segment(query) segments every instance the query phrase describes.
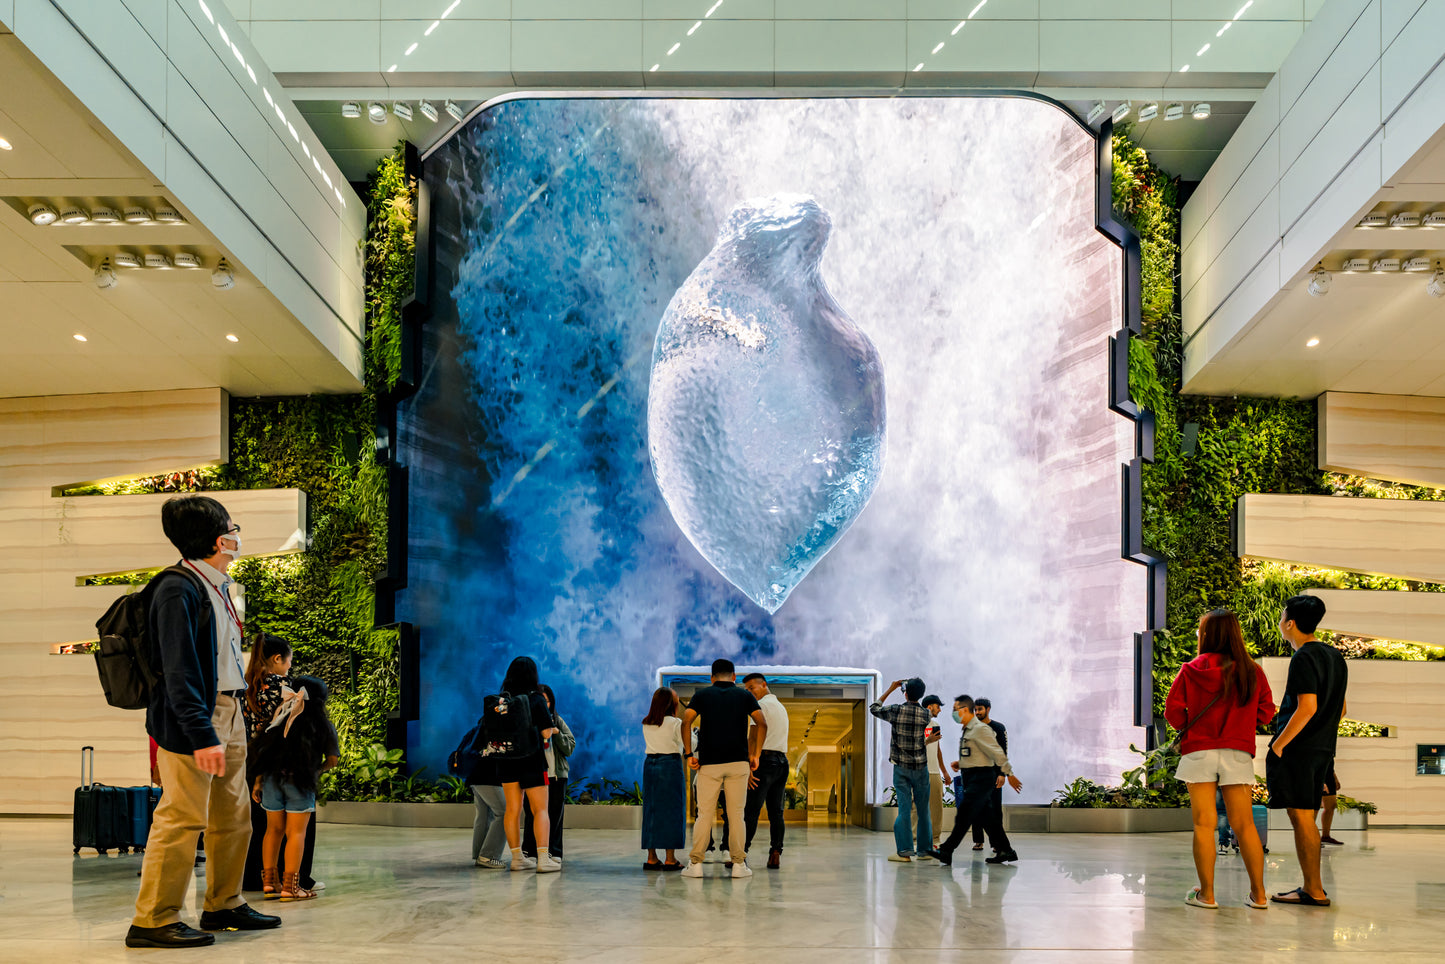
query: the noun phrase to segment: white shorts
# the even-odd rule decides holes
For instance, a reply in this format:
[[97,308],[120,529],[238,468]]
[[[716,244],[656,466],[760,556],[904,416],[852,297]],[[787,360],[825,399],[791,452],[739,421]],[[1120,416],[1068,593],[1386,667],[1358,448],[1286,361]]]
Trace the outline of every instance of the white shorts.
[[1175,775],[1177,779],[1189,783],[1217,783],[1222,786],[1238,784],[1255,784],[1255,774],[1252,755],[1237,749],[1218,748],[1193,752],[1183,755]]

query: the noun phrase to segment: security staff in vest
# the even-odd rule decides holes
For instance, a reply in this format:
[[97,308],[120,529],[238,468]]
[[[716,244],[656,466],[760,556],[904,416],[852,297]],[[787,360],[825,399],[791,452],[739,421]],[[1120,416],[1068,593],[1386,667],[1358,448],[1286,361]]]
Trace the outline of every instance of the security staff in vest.
[[[970,825],[977,820],[982,820],[995,853],[985,861],[991,865],[1016,861],[1018,856],[1012,848],[1002,825],[1001,815],[995,816],[990,805],[993,790],[1008,778],[1017,791],[1023,786],[1015,779],[1007,755],[1000,746],[993,729],[975,717],[973,699],[966,694],[955,697],[953,719],[964,727],[960,742],[959,759],[952,765],[962,777],[962,795],[958,801],[954,826],[944,843],[929,853],[944,866],[951,866],[952,854],[962,842]],[[1000,774],[995,776],[995,766]]]
[[[145,850],[135,917],[124,942],[131,947],[190,947],[214,944],[213,930],[258,930],[280,926],[281,918],[260,914],[246,904],[240,893],[251,829],[250,802],[245,772],[247,741],[241,706],[245,685],[241,654],[242,621],[230,594],[229,566],[241,553],[240,530],[220,503],[206,496],[192,495],[169,499],[160,509],[163,532],[181,554],[185,574],[161,573],[147,612],[151,647],[163,671],[147,711],[147,730],[158,744],[157,765],[164,787]],[[199,932],[180,920],[180,911],[192,884],[197,837],[204,830],[207,855],[206,888]]]

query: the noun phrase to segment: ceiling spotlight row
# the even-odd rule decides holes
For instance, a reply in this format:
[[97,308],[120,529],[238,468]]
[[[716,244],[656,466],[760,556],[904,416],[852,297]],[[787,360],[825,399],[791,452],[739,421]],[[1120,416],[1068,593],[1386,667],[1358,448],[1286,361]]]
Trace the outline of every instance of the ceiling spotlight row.
[[1372,212],[1361,219],[1356,227],[1363,228],[1392,228],[1396,229],[1409,228],[1445,228],[1445,211],[1437,211],[1424,214],[1406,211],[1393,214],[1378,212]]
[[69,202],[39,202],[29,206],[28,215],[33,224],[41,226],[55,224],[77,225],[86,224],[150,224],[154,223],[173,224],[185,224],[186,220],[177,210],[169,206],[157,206],[154,211],[140,206],[127,206],[120,209],[104,206],[88,209]]
[[[360,102],[348,101],[341,104],[341,113],[344,118],[357,119],[365,115],[373,124],[382,125],[387,122],[387,108],[384,104],[374,101],[367,103],[364,110]],[[412,106],[407,101],[392,101],[390,111],[402,121],[411,121],[414,115]],[[416,110],[432,123],[438,122],[439,112],[435,104],[426,100],[417,101]],[[448,99],[444,101],[443,108],[452,119],[459,122],[465,117],[465,111],[461,106]]]
[[[1403,260],[1392,257],[1362,258],[1351,258],[1343,262],[1339,271],[1343,273],[1376,273],[1383,274],[1432,272],[1426,284],[1426,291],[1432,297],[1438,298],[1445,297],[1445,271],[1440,260],[1426,257],[1417,257]],[[1307,288],[1309,294],[1316,297],[1323,297],[1329,292],[1333,274],[1319,262],[1312,271]]]
[[[161,253],[136,254],[132,252],[120,251],[101,258],[94,270],[94,279],[97,287],[104,289],[115,287],[118,283],[117,269],[151,269],[155,270],[184,269],[199,269],[205,266],[199,256],[189,252],[175,252],[169,255]],[[211,273],[211,284],[218,289],[227,290],[234,287],[234,272],[226,259],[221,258]]]
[[[1148,122],[1159,116],[1159,105],[1156,101],[1142,105],[1139,109],[1138,122]],[[1211,116],[1211,105],[1206,102],[1198,102],[1190,106],[1189,112],[1194,119],[1204,120]],[[1111,116],[1116,125],[1126,119],[1132,111],[1132,102],[1123,102],[1114,109]],[[1177,103],[1165,106],[1164,120],[1171,121],[1180,119],[1184,116],[1185,108],[1183,104]],[[1103,101],[1097,101],[1087,115],[1087,123],[1091,126],[1103,116],[1107,109]]]

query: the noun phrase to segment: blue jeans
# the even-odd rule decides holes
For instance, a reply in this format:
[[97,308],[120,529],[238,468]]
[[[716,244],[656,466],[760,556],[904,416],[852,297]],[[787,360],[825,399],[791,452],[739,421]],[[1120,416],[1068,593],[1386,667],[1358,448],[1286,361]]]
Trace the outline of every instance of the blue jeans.
[[[927,768],[912,769],[894,765],[893,778],[899,812],[894,827],[895,842],[898,854],[909,856],[926,853],[931,849],[933,836],[929,808],[930,780]],[[917,850],[910,838],[913,829],[911,809],[917,807]]]

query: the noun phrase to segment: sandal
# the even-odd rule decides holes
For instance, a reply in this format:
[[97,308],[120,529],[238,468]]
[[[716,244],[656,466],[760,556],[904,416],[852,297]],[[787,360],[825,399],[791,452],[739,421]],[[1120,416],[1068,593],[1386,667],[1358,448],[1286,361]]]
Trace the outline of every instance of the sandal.
[[1274,902],[1285,904],[1326,907],[1331,906],[1330,898],[1317,899],[1305,892],[1301,886],[1290,891],[1271,895],[1270,900]]
[[277,868],[263,868],[262,877],[263,883],[262,887],[264,900],[273,900],[279,897],[280,882]]
[[1268,900],[1261,902],[1257,902],[1253,900],[1252,896],[1248,896],[1245,898],[1244,905],[1248,908],[1262,910],[1268,910]]
[[659,871],[665,868],[661,861],[645,861],[641,867],[646,871]]
[[680,871],[682,868],[682,864],[677,861],[670,861],[661,864],[661,870],[666,871]]
[[299,873],[285,873],[282,886],[278,893],[278,897],[282,902],[297,901],[314,899],[318,896],[315,892],[299,885]]
[[1207,902],[1200,898],[1201,888],[1195,887],[1189,891],[1185,899],[1185,903],[1194,906],[1206,909],[1218,910],[1218,906],[1217,902]]
[[984,848],[984,844],[982,842],[973,844],[972,850],[977,851],[982,851]]

